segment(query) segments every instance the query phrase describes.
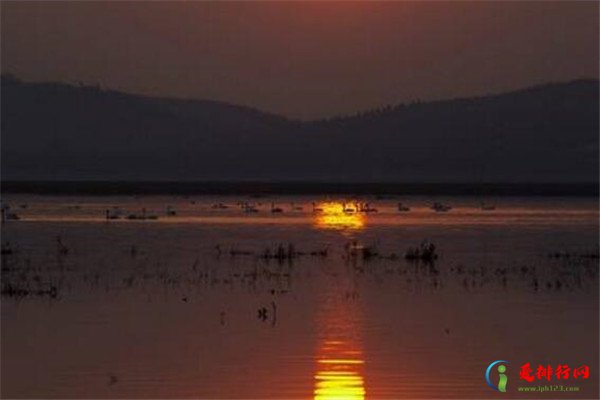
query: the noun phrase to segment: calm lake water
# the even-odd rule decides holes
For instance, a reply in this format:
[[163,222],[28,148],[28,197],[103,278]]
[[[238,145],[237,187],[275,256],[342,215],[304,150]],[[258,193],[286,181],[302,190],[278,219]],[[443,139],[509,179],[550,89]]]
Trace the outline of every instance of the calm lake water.
[[[211,197],[207,196],[75,197],[5,195],[2,202],[20,217],[2,224],[2,321],[1,393],[3,398],[238,398],[350,399],[447,398],[598,398],[598,380],[598,201],[594,198],[485,198],[485,204],[496,209],[484,211],[477,197],[360,199],[378,212],[343,212],[343,207],[356,210],[355,200],[332,197]],[[539,365],[589,366],[590,378],[519,380],[520,366],[530,362],[535,373]],[[486,367],[495,360],[507,360],[508,393],[496,393],[485,381]],[[430,262],[405,259],[406,250],[426,240],[435,244],[438,258]],[[578,392],[530,393],[517,392],[519,386],[540,384],[578,387]],[[449,212],[435,212],[429,208],[434,200],[453,206]],[[247,202],[259,211],[244,212],[238,202]],[[150,220],[127,219],[127,215],[158,217]],[[399,201],[411,208],[409,212],[398,212]],[[106,220],[106,211],[120,219]]]

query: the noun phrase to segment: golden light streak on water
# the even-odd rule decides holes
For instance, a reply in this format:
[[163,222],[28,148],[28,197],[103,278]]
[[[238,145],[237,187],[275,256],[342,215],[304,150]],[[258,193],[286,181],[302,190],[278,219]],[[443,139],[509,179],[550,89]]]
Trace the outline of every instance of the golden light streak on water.
[[[336,341],[334,342],[327,342],[321,349],[322,353],[321,358],[317,360],[318,370],[315,375],[314,400],[339,400],[343,399],[350,400],[364,399],[366,393],[364,381],[361,370],[364,360],[360,359],[360,352],[353,349],[351,343],[344,341]],[[355,354],[355,358],[341,357],[340,355],[349,354]]]
[[[363,213],[351,212],[344,211],[344,204],[340,202],[325,202],[317,205],[315,215],[315,226],[320,229],[349,230],[360,230],[365,227],[366,217]],[[351,209],[354,210],[354,206],[350,206]]]
[[[340,290],[332,290],[328,291],[320,306],[320,312],[317,321],[320,341],[316,349],[315,358],[314,389],[313,396],[314,400],[363,400],[366,395],[366,387],[364,375],[365,360],[361,343],[362,312],[359,303],[344,301],[342,294],[347,288]],[[338,289],[347,286],[342,284]]]

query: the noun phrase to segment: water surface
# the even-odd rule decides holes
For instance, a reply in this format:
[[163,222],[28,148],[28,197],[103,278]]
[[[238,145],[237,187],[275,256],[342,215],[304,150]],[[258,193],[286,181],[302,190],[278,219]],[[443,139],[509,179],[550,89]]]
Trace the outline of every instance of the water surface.
[[[52,398],[480,398],[495,395],[483,378],[487,364],[497,359],[510,360],[507,398],[538,397],[517,393],[519,364],[587,364],[595,377],[598,370],[598,258],[598,206],[596,198],[484,198],[497,209],[482,211],[480,198],[466,197],[355,199],[326,196],[249,197],[165,196],[74,197],[13,195],[2,198],[21,219],[2,224],[3,249],[11,249],[2,258],[2,397]],[[432,263],[404,260],[405,251],[426,240],[435,244],[439,258]],[[597,398],[597,379],[563,382],[581,387],[578,393],[547,394],[546,398]],[[352,208],[357,201],[366,202],[378,212],[344,214],[342,207]],[[436,213],[429,208],[433,200],[454,206],[448,213]],[[143,211],[157,220],[131,220],[126,217]],[[106,220],[106,211],[119,209],[122,219]],[[248,214],[238,205],[248,202],[259,210]],[[412,208],[409,212],[397,212],[398,201]],[[228,208],[212,208],[220,202]]]

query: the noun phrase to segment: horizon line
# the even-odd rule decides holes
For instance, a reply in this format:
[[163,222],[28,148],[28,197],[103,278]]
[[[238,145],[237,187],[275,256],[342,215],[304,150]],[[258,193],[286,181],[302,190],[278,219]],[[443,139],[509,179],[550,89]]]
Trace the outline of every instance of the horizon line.
[[453,195],[476,196],[583,196],[587,197],[599,195],[599,182],[484,182],[480,183],[470,182],[329,182],[319,181],[222,181],[130,180],[63,180],[59,181],[39,180],[1,180],[0,185],[0,193],[28,194],[95,195],[160,194],[199,195],[283,195],[324,194],[373,195]]

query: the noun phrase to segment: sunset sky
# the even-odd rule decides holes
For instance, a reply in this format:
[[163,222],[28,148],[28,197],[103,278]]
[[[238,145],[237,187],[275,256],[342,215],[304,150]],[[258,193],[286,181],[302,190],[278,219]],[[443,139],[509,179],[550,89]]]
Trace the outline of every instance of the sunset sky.
[[425,2],[369,3],[365,2],[291,3],[253,3],[157,2],[99,3],[79,2],[19,4],[2,1],[2,72],[10,72],[23,79],[82,82],[135,93],[220,100],[299,118],[315,118],[419,99],[426,100],[504,91],[545,82],[598,77],[598,2]]

